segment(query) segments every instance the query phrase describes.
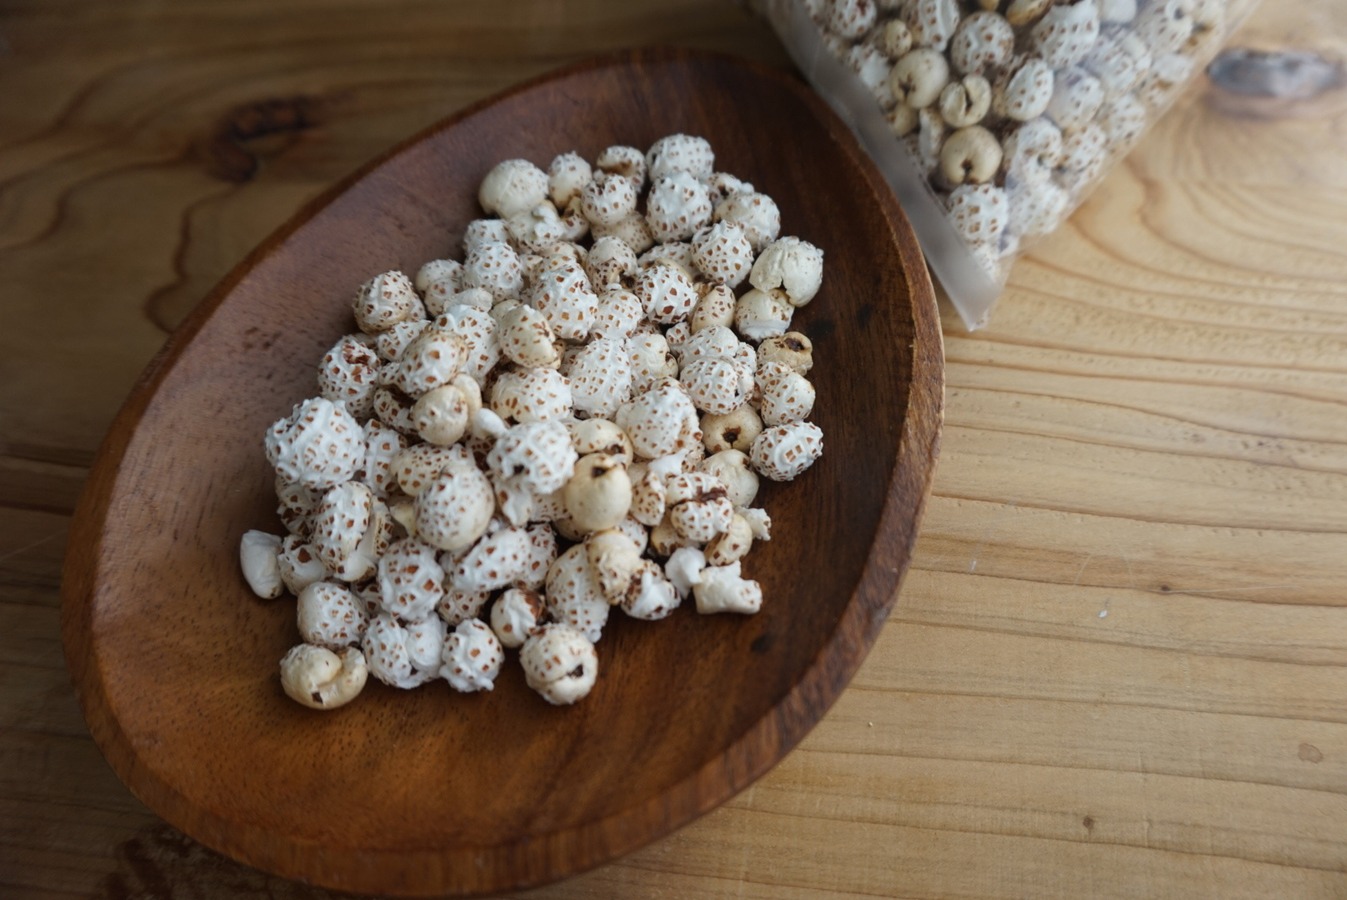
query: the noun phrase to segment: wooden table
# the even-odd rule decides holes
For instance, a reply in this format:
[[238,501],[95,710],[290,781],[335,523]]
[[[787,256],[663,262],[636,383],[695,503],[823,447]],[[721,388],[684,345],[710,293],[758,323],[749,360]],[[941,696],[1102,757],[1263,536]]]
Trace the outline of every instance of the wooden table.
[[[915,560],[894,614],[854,683],[819,727],[773,772],[717,812],[631,857],[529,897],[1156,896],[1347,896],[1347,119],[1340,91],[1260,119],[1218,111],[1199,89],[1156,129],[1062,230],[1018,264],[990,328],[969,335],[946,308],[948,399],[943,452]],[[9,897],[325,897],[218,857],[164,825],[121,786],[88,737],[63,662],[58,630],[59,582],[70,514],[103,432],[145,362],[208,288],[306,199],[397,139],[511,83],[596,51],[652,41],[715,48],[787,66],[775,38],[739,8],[719,2],[342,3],[295,0],[68,2],[0,0],[0,646],[0,894]],[[1266,3],[1236,42],[1342,53],[1347,11],[1331,0]]]

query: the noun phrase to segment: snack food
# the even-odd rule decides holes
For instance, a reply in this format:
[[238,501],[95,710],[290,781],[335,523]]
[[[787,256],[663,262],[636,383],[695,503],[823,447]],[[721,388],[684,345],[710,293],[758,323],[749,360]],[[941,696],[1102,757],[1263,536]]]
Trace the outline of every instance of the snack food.
[[931,267],[969,327],[983,325],[1015,259],[1033,242],[1057,228],[1215,54],[1257,0],[754,0],[810,81],[851,126],[894,188],[917,232]]
[[790,328],[796,309],[812,301],[823,282],[823,252],[803,238],[782,235],[777,204],[735,176],[715,171],[712,147],[702,138],[679,134],[659,140],[645,153],[630,147],[609,147],[590,164],[573,152],[557,156],[546,171],[525,160],[505,160],[484,177],[478,199],[487,214],[465,228],[462,259],[429,260],[412,277],[395,270],[378,274],[359,288],[352,308],[358,331],[340,337],[319,363],[317,392],[270,428],[264,446],[277,474],[278,511],[289,535],[245,534],[239,551],[246,579],[260,598],[297,593],[302,644],[285,656],[285,690],[304,705],[328,710],[354,699],[369,676],[404,689],[442,678],[458,692],[490,691],[508,650],[517,648],[530,685],[551,703],[575,703],[594,686],[599,662],[596,648],[613,606],[640,620],[662,619],[693,594],[700,612],[756,613],[763,601],[761,586],[740,574],[753,543],[770,539],[768,514],[753,507],[759,476],[790,481],[822,454],[822,433],[805,419],[814,407],[812,343]]

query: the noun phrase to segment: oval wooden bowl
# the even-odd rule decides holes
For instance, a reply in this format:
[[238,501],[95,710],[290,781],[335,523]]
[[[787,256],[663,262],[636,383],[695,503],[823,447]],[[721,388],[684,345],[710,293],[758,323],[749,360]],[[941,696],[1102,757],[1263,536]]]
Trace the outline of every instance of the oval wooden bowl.
[[[109,433],[78,509],[65,570],[63,632],[67,657],[91,732],[115,771],[150,808],[199,841],[250,865],[337,889],[407,895],[480,893],[539,884],[612,860],[711,810],[768,770],[819,720],[856,671],[889,611],[907,563],[936,458],[942,401],[942,348],[931,284],[912,232],[881,178],[838,119],[800,82],[785,74],[725,57],[650,49],[571,67],[468,110],[399,146],[312,204],[246,259],[196,310],[146,372]],[[778,200],[785,229],[826,248],[825,288],[797,319],[816,345],[817,421],[825,431],[825,456],[801,480],[762,491],[775,523],[772,542],[757,546],[746,567],[768,598],[759,616],[700,617],[687,607],[659,624],[614,617],[600,644],[601,674],[595,692],[574,708],[553,709],[526,688],[513,653],[492,694],[457,695],[441,683],[402,693],[373,682],[350,707],[315,713],[283,697],[276,662],[297,639],[291,599],[265,603],[252,597],[237,571],[238,536],[251,527],[280,531],[261,438],[268,425],[314,391],[314,369],[323,351],[351,326],[349,299],[369,275],[456,252],[482,175],[499,159],[523,156],[544,165],[558,152],[575,149],[590,158],[615,142],[643,147],[674,131],[701,134],[712,142],[720,169],[738,174]]]

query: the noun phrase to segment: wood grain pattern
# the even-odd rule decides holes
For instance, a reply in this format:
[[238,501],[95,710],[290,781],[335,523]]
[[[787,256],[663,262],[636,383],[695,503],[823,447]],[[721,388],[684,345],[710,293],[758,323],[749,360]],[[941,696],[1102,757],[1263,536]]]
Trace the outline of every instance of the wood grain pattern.
[[[622,855],[715,807],[763,774],[800,740],[844,688],[879,631],[908,562],[933,469],[941,417],[942,361],[934,294],[914,236],[882,178],[834,115],[796,79],[722,55],[650,50],[581,64],[488,101],[410,141],[320,199],[248,257],[176,332],[112,425],[76,514],[63,584],[66,655],[91,732],[114,768],[150,807],[203,843],[267,870],[334,888],[421,896],[486,892],[553,881]],[[739,174],[775,197],[790,231],[831,245],[826,284],[792,324],[813,338],[826,456],[796,483],[760,492],[775,521],[772,537],[745,565],[770,599],[758,616],[704,618],[682,609],[654,631],[631,621],[611,623],[600,646],[601,681],[582,705],[556,710],[527,690],[517,664],[507,668],[489,695],[465,697],[441,688],[404,693],[373,685],[359,701],[331,715],[315,715],[284,698],[275,685],[275,663],[296,640],[291,603],[264,604],[249,595],[231,549],[249,526],[277,531],[271,471],[258,450],[258,435],[313,389],[314,359],[352,326],[349,296],[373,271],[414,270],[460,243],[484,175],[502,158],[546,160],[572,149],[591,159],[615,143],[645,147],[674,132],[703,135],[715,149],[718,168]],[[815,165],[830,173],[827,193],[791,189]]]
[[[1347,892],[1347,730],[1340,701],[1347,687],[1347,503],[1347,303],[1347,93],[1337,90],[1274,119],[1231,116],[1202,85],[1139,146],[1060,232],[1020,262],[987,330],[968,335],[945,309],[948,392],[941,462],[905,590],[865,665],[824,721],[765,778],[713,814],[624,859],[527,898],[968,896],[1340,897]],[[511,83],[591,52],[660,40],[719,49],[785,65],[775,41],[734,7],[718,2],[456,4],[451,28],[439,4],[49,2],[2,1],[0,25],[0,373],[0,893],[17,898],[314,898],[325,892],[263,876],[182,840],[128,794],[91,744],[60,657],[56,600],[69,515],[98,442],[139,371],[180,318],[251,248],[303,202],[399,138]],[[224,183],[195,153],[234,108],[294,96],[321,98],[325,117],[302,133],[253,140],[259,164],[250,181]],[[1346,55],[1347,7],[1327,0],[1264,2],[1236,43]]]

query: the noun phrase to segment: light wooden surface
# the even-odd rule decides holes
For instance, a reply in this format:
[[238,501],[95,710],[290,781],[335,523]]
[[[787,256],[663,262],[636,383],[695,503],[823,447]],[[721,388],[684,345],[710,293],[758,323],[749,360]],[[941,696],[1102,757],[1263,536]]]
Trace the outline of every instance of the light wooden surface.
[[[630,857],[529,897],[1160,896],[1347,896],[1347,210],[1347,102],[1339,91],[1268,120],[1229,115],[1195,95],[1156,129],[1065,228],[1019,264],[988,330],[966,335],[946,309],[948,388],[942,455],[915,560],[896,610],[859,675],[821,725],[770,774],[717,812]],[[0,893],[7,897],[311,897],[323,894],[232,864],[186,841],[143,808],[114,777],[91,743],[70,689],[58,637],[58,582],[69,516],[102,433],[145,362],[208,287],[306,199],[388,145],[470,101],[568,60],[613,47],[659,41],[722,49],[785,65],[784,55],[764,28],[723,2],[609,3],[27,2],[0,0],[0,790]],[[1343,54],[1347,10],[1329,0],[1264,3],[1239,42]]]

